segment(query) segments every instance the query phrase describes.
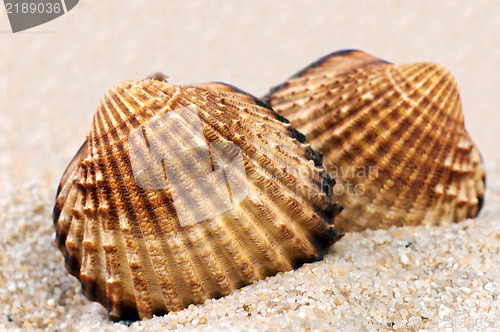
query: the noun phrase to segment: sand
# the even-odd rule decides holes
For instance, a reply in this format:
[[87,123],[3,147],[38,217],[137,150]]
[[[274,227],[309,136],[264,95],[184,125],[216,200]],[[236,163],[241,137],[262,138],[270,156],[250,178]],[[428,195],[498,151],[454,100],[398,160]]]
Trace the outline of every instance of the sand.
[[[499,118],[496,94],[500,84],[499,3],[494,1],[424,3],[415,1],[358,2],[357,7],[341,1],[288,1],[188,2],[131,0],[124,7],[119,0],[86,0],[62,17],[25,33],[11,34],[4,10],[0,10],[0,115],[0,331],[44,330],[49,331],[118,331],[181,330],[219,331],[300,330],[308,329],[331,330],[441,330],[445,328],[493,330],[500,330],[500,187]],[[102,95],[109,87],[121,80],[142,77],[160,69],[169,75],[174,83],[216,80],[226,81],[258,95],[318,57],[335,50],[355,47],[396,62],[433,61],[446,66],[456,75],[461,90],[467,127],[483,154],[487,170],[487,189],[485,207],[478,218],[445,227],[408,227],[348,234],[333,247],[322,261],[304,265],[298,270],[280,274],[233,292],[228,296],[161,317],[131,324],[110,322],[103,306],[87,300],[81,293],[79,282],[65,271],[63,257],[55,246],[52,213],[56,188],[64,169],[85,138],[95,106]]]

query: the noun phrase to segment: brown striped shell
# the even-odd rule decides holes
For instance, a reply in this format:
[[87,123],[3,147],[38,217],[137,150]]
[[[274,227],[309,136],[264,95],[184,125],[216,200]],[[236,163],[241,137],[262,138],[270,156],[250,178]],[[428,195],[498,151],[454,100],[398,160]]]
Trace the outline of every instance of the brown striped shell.
[[98,106],[88,138],[66,170],[59,187],[54,212],[57,243],[65,258],[67,269],[80,280],[85,296],[106,306],[112,319],[140,319],[184,308],[190,304],[199,304],[210,298],[217,298],[252,282],[321,258],[328,246],[338,238],[328,215],[340,210],[322,190],[331,184],[321,165],[320,157],[304,142],[304,137],[265,104],[233,87],[218,83],[178,86],[162,81],[163,77],[156,75],[149,79],[124,82],[109,90]]
[[360,51],[341,51],[327,56],[312,64],[270,92],[264,99],[281,115],[288,119],[292,125],[306,136],[306,140],[317,151],[323,154],[323,164],[330,176],[337,181],[331,195],[346,209],[335,220],[336,227],[341,232],[362,230],[366,228],[386,228],[392,226],[429,224],[447,224],[475,216],[481,209],[485,187],[485,174],[480,155],[464,126],[464,120],[458,88],[453,76],[444,68],[433,63],[392,64]]

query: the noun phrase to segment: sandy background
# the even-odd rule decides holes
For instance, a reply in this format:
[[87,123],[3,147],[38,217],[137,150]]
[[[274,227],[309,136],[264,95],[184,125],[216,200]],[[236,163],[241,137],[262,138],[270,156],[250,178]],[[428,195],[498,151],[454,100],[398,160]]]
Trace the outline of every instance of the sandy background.
[[[121,80],[143,77],[161,69],[175,84],[216,80],[230,83],[256,95],[263,95],[266,91],[320,56],[339,49],[358,48],[395,63],[431,61],[444,65],[456,76],[461,91],[467,128],[483,154],[488,173],[488,189],[485,208],[480,218],[445,228],[406,228],[346,235],[323,261],[269,279],[236,292],[225,298],[160,318],[132,325],[132,330],[180,327],[219,328],[289,329],[313,322],[324,328],[351,321],[364,322],[366,329],[377,329],[369,323],[385,318],[393,323],[391,330],[398,329],[412,319],[443,323],[442,319],[485,318],[500,324],[500,259],[500,183],[499,120],[498,91],[500,84],[500,1],[470,1],[251,1],[83,0],[69,13],[51,22],[24,32],[12,34],[4,8],[0,12],[0,329],[36,329],[59,330],[105,327],[127,329],[123,324],[112,325],[104,309],[88,301],[80,294],[78,282],[65,272],[62,257],[54,245],[51,213],[55,192],[60,176],[88,132],[94,108],[106,90]],[[400,255],[410,256],[410,264],[404,264]]]

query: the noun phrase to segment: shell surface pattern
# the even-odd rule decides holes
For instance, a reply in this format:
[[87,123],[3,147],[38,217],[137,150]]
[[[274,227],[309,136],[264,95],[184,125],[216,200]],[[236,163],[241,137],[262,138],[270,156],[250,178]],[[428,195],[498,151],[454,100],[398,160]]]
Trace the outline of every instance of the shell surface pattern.
[[288,119],[292,125],[306,136],[306,141],[317,151],[323,154],[323,164],[330,176],[337,181],[331,194],[345,209],[335,220],[336,227],[341,232],[362,230],[366,228],[385,228],[393,226],[428,224],[447,224],[475,216],[481,208],[485,186],[485,174],[480,154],[464,127],[464,119],[457,85],[452,75],[444,68],[434,63],[392,64],[360,51],[347,50],[331,54],[312,64],[279,86],[272,89],[264,99],[281,115]]
[[80,280],[85,296],[106,306],[112,319],[140,319],[184,308],[190,304],[203,303],[206,299],[219,297],[252,282],[321,258],[328,246],[339,237],[328,216],[340,210],[322,188],[331,184],[321,165],[321,158],[304,141],[304,137],[265,104],[231,86],[215,83],[176,86],[163,81],[161,76],[155,75],[150,79],[124,82],[109,90],[99,104],[87,140],[71,162],[61,180],[54,210],[57,243],[65,258],[67,270]]

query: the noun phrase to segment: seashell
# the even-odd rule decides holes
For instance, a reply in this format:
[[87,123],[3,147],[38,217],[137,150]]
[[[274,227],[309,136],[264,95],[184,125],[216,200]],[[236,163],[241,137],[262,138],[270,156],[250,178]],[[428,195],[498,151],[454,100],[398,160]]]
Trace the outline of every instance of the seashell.
[[347,50],[331,54],[312,64],[279,86],[274,88],[264,99],[280,114],[287,118],[293,126],[303,133],[313,149],[323,154],[323,165],[336,184],[331,193],[345,209],[335,220],[335,227],[342,232],[410,225],[443,225],[476,216],[482,206],[485,187],[485,174],[480,154],[465,128],[458,88],[453,76],[445,68],[433,63],[392,64],[360,51]]
[[321,165],[321,157],[304,142],[304,137],[269,107],[254,97],[228,85],[214,83],[180,86],[169,84],[162,75],[156,74],[149,79],[124,82],[109,90],[100,102],[93,120],[89,136],[64,173],[58,190],[54,212],[57,245],[63,253],[68,271],[79,279],[85,296],[104,305],[112,319],[140,319],[184,308],[190,304],[199,304],[210,298],[217,298],[252,282],[321,258],[325,251],[338,237],[329,215],[338,213],[340,209],[322,189],[332,184]]

